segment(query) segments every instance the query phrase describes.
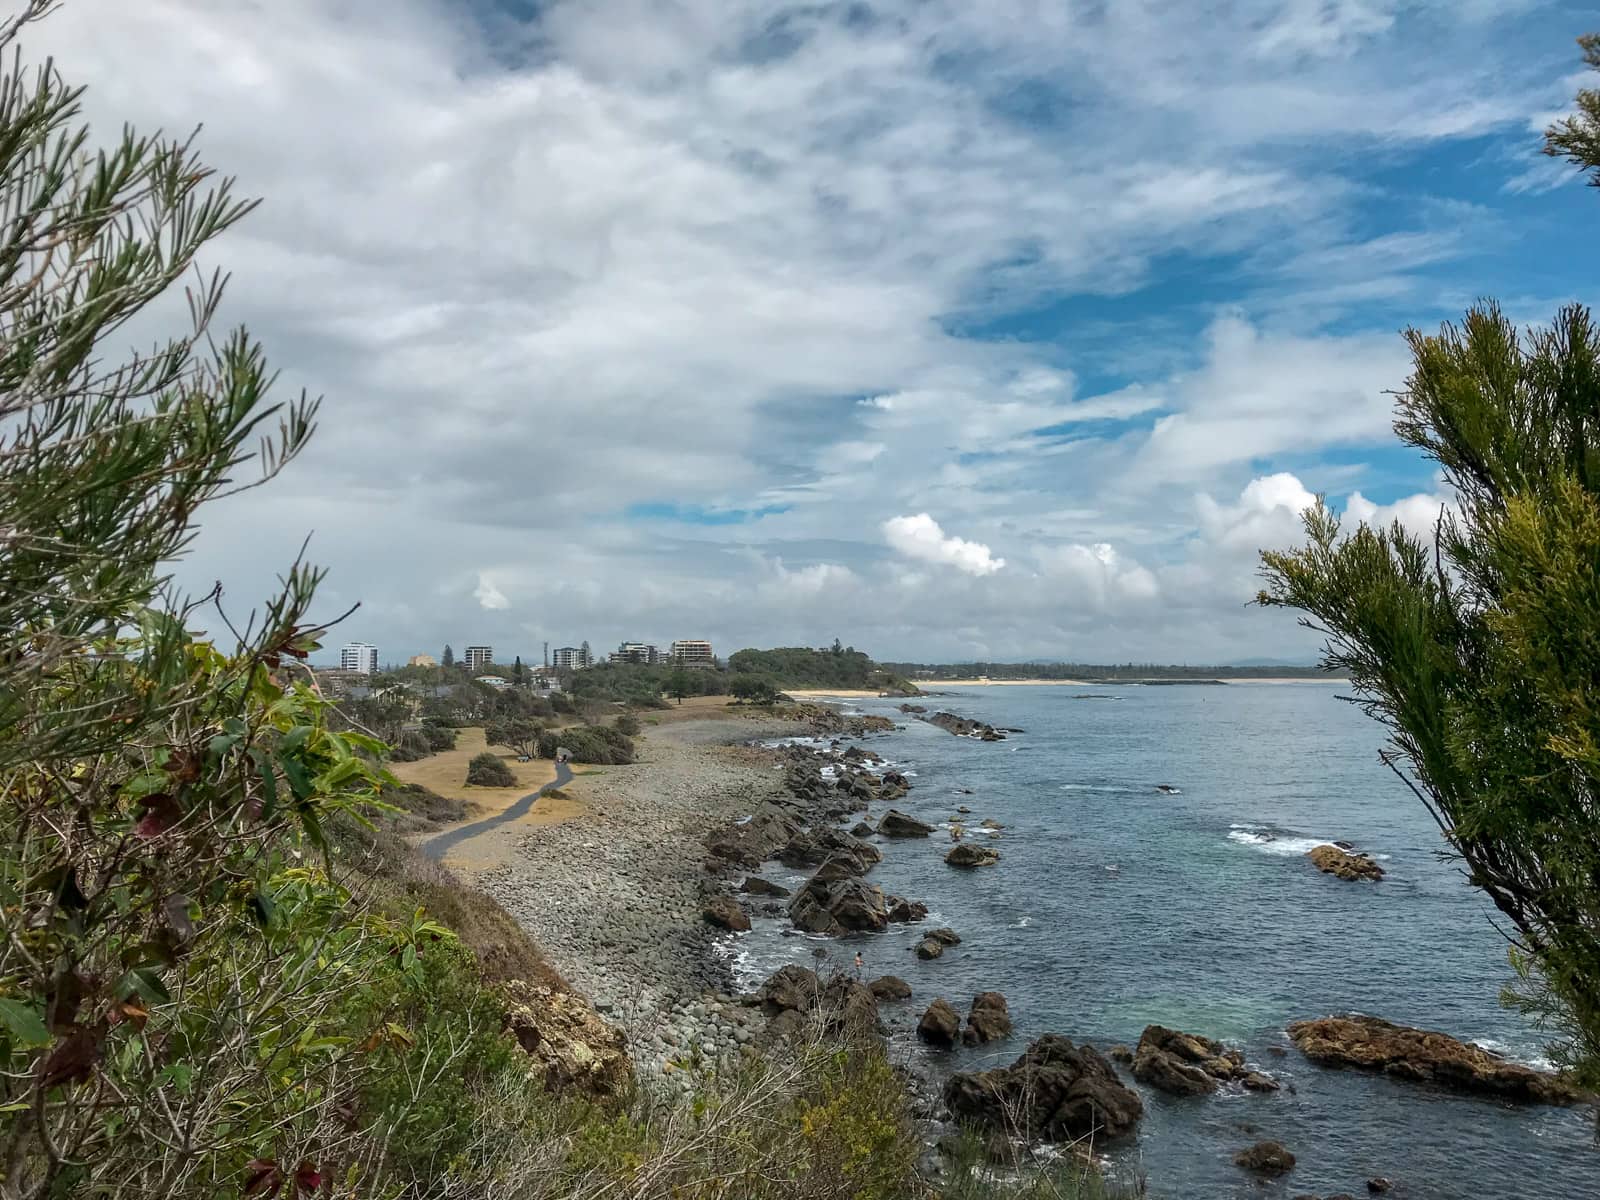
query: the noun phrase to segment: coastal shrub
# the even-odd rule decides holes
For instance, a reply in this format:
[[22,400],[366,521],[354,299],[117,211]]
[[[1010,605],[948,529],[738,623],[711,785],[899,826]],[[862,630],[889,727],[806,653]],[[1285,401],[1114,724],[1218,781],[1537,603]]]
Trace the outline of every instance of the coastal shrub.
[[433,725],[424,725],[420,731],[426,742],[430,751],[436,753],[454,749],[457,741],[457,736],[453,728]]
[[575,726],[561,731],[545,731],[540,734],[537,745],[539,757],[554,758],[559,748],[568,749],[572,762],[596,765],[624,765],[634,762],[635,748],[631,738],[615,727],[599,725]]
[[[1451,495],[1428,539],[1402,527],[1345,529],[1322,503],[1306,513],[1307,546],[1263,555],[1263,605],[1297,608],[1328,634],[1325,665],[1348,672],[1363,705],[1389,732],[1384,758],[1427,808],[1475,885],[1483,889],[1517,935],[1511,953],[1524,982],[1507,997],[1563,1035],[1552,1055],[1590,1085],[1600,1085],[1600,811],[1594,802],[1600,770],[1600,573],[1600,429],[1600,332],[1590,311],[1576,304],[1562,310],[1549,328],[1524,334],[1491,303],[1431,335],[1407,332],[1414,370],[1397,400],[1395,430],[1400,440],[1438,463]],[[1578,126],[1556,126],[1546,149],[1582,160]],[[1584,118],[1600,128],[1600,99],[1591,99]],[[1600,68],[1600,39],[1586,40],[1590,64]]]
[[625,713],[618,716],[613,723],[613,728],[625,736],[631,738],[638,736],[642,730],[642,725],[638,717],[630,713]]
[[434,751],[428,739],[419,730],[406,730],[391,750],[389,756],[392,761],[399,762],[417,761],[430,756]]
[[469,763],[465,782],[470,785],[492,787],[511,787],[517,784],[516,775],[499,756],[489,751],[485,751],[475,756]]

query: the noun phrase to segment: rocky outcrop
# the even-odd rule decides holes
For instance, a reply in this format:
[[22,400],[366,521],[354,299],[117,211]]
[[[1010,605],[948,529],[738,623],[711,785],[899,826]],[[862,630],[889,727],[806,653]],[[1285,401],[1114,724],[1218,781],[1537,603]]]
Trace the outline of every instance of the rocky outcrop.
[[880,1000],[897,1000],[910,999],[913,990],[906,981],[898,977],[886,975],[875,979],[868,985],[874,996]]
[[506,1028],[535,1065],[535,1071],[550,1091],[573,1093],[593,1100],[610,1101],[624,1096],[632,1084],[633,1068],[627,1052],[625,1033],[602,1020],[578,995],[515,980],[503,985],[507,999]]
[[1290,1038],[1306,1057],[1321,1065],[1379,1071],[1397,1078],[1432,1084],[1458,1092],[1488,1095],[1511,1101],[1564,1105],[1594,1099],[1559,1077],[1512,1062],[1472,1043],[1464,1043],[1444,1033],[1402,1026],[1370,1016],[1346,1015],[1301,1021],[1287,1027]]
[[825,1033],[853,1038],[875,1038],[879,1031],[876,994],[865,985],[844,975],[838,975],[824,984],[810,970],[791,964],[775,972],[757,993],[756,999],[770,1020],[767,1033],[775,1038],[801,1033],[814,1025]]
[[952,866],[965,869],[993,865],[1000,860],[1000,853],[991,847],[970,843],[959,843],[945,855],[945,862]]
[[888,920],[892,923],[909,923],[922,920],[927,916],[928,910],[926,904],[918,901],[910,901],[901,897],[889,896],[886,901],[888,908]]
[[1234,1162],[1244,1169],[1263,1175],[1278,1176],[1288,1173],[1295,1165],[1295,1156],[1278,1141],[1261,1141],[1235,1155]]
[[887,911],[882,890],[857,878],[830,880],[813,877],[796,894],[789,904],[789,914],[796,928],[809,933],[836,935],[847,932],[880,931],[887,925]]
[[894,809],[889,809],[878,823],[877,832],[885,836],[895,838],[914,838],[927,837],[933,832],[934,826]]
[[1119,1080],[1112,1065],[1091,1046],[1080,1046],[1059,1035],[1046,1035],[1036,1040],[1012,1066],[975,1073],[957,1073],[947,1081],[943,1094],[948,1109],[959,1120],[1000,1129],[1010,1135],[1061,1143],[1085,1137],[1108,1140],[1123,1137],[1133,1130],[1144,1109],[1139,1096]]
[[942,711],[922,719],[956,736],[969,737],[985,741],[1005,741],[1005,734],[994,727],[983,722]]
[[776,855],[781,862],[791,867],[817,866],[832,856],[843,855],[858,865],[857,874],[863,874],[882,859],[882,853],[877,847],[843,830],[828,826],[816,826],[810,829],[798,832],[777,850]]
[[1006,999],[1003,994],[993,991],[981,993],[973,999],[963,1036],[964,1044],[975,1045],[1009,1037],[1013,1028]]
[[703,917],[708,923],[729,931],[740,932],[751,930],[750,920],[738,903],[728,896],[716,896],[707,901],[703,911]]
[[953,1047],[959,1039],[961,1023],[958,1013],[944,998],[936,998],[923,1013],[917,1027],[917,1036],[928,1044],[944,1048]]
[[916,944],[914,950],[918,958],[924,960],[933,960],[942,956],[945,949],[945,944],[932,937],[926,937]]
[[769,805],[746,821],[732,823],[713,833],[707,840],[707,848],[715,858],[753,869],[769,859],[801,832],[802,826],[789,815]]
[[1383,868],[1367,854],[1352,853],[1333,845],[1319,845],[1307,852],[1307,856],[1318,870],[1346,881],[1379,880],[1384,876]]
[[777,898],[788,898],[791,894],[790,889],[769,881],[759,876],[750,876],[745,878],[739,890],[743,893],[753,895],[769,896]]
[[873,715],[847,715],[834,706],[804,703],[795,706],[794,711],[783,714],[808,723],[814,735],[823,736],[846,737],[860,737],[876,733],[892,732],[895,726],[890,718]]
[[[1200,1095],[1216,1091],[1221,1082],[1244,1081],[1246,1076],[1260,1074],[1247,1070],[1241,1053],[1211,1039],[1152,1024],[1145,1029],[1132,1056],[1132,1074],[1140,1081],[1173,1095]],[[1261,1076],[1272,1087],[1277,1086],[1271,1080]]]
[[899,710],[904,713],[914,715],[924,714],[928,711],[926,706],[910,704],[903,704],[899,706]]

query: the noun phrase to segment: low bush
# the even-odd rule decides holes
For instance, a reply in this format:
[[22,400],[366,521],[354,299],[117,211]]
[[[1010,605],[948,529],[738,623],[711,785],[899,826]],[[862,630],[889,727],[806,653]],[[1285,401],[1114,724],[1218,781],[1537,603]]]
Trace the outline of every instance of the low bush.
[[514,773],[499,756],[487,750],[477,755],[470,761],[465,782],[470,785],[492,787],[511,787],[516,785],[517,781]]
[[554,758],[559,749],[564,748],[570,752],[571,762],[598,765],[623,765],[635,762],[635,748],[630,737],[614,726],[586,725],[559,731],[543,731],[538,740],[539,756],[545,758]]
[[642,729],[641,723],[638,717],[630,713],[626,713],[617,717],[613,724],[614,728],[620,733],[630,738],[638,736]]

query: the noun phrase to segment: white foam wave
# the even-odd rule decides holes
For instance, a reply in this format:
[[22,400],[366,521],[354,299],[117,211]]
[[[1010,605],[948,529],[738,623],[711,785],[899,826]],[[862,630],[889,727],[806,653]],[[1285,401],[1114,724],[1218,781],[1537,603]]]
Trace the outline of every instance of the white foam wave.
[[1318,846],[1333,844],[1333,839],[1295,836],[1281,836],[1240,828],[1232,828],[1227,836],[1230,841],[1257,849],[1269,854],[1286,857],[1301,856]]
[[1556,1063],[1542,1055],[1518,1050],[1496,1039],[1479,1037],[1463,1039],[1508,1061],[1542,1071],[1553,1072],[1556,1068]]

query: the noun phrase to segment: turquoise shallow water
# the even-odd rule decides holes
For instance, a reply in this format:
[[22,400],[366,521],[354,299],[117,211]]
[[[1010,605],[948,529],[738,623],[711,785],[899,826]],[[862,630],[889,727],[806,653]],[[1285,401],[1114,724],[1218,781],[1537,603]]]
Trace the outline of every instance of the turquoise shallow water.
[[[1298,1056],[1281,1032],[1289,1021],[1351,1009],[1447,1031],[1533,1062],[1542,1055],[1542,1037],[1496,1003],[1509,974],[1503,938],[1490,926],[1490,908],[1438,854],[1442,842],[1427,813],[1377,760],[1380,731],[1331,684],[1202,687],[1005,687],[968,689],[927,703],[1026,732],[1002,743],[975,743],[919,722],[869,745],[915,774],[903,810],[940,822],[967,803],[969,828],[988,816],[1006,825],[998,867],[961,873],[942,864],[947,838],[888,843],[872,881],[930,905],[929,925],[950,924],[965,940],[935,963],[916,960],[905,928],[829,946],[840,966],[860,949],[869,975],[898,973],[916,990],[902,1021],[942,994],[963,1010],[977,991],[995,989],[1009,996],[1018,1036],[1001,1046],[931,1057],[902,1032],[895,1045],[943,1072],[1012,1060],[1029,1038],[1050,1031],[1102,1045],[1133,1042],[1149,1022],[1230,1040],[1288,1085],[1282,1093],[1177,1100],[1149,1093],[1139,1136],[1116,1155],[1126,1171],[1142,1171],[1157,1198],[1359,1193],[1374,1174],[1396,1179],[1405,1197],[1600,1197],[1600,1157],[1588,1111],[1510,1107],[1358,1074],[1320,1070]],[[1317,873],[1303,857],[1311,843],[1344,838],[1381,857],[1389,876],[1377,885],[1345,883]],[[783,936],[783,923],[761,920],[737,948],[748,979],[789,961],[810,962],[817,942]],[[1284,1141],[1300,1159],[1291,1176],[1263,1188],[1232,1165],[1232,1153],[1262,1136]],[[900,715],[891,701],[860,701],[863,711]]]

